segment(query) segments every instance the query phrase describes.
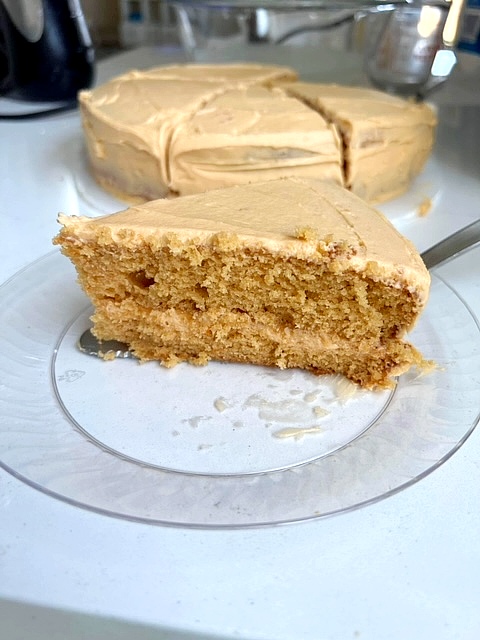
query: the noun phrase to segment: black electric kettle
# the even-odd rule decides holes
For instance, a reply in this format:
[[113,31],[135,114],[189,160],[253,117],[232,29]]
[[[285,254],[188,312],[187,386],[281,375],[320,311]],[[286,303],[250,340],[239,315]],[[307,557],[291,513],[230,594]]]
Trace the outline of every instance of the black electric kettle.
[[94,51],[81,6],[80,0],[0,0],[0,94],[19,100],[35,102],[64,102],[75,101],[78,90],[92,86],[94,75]]

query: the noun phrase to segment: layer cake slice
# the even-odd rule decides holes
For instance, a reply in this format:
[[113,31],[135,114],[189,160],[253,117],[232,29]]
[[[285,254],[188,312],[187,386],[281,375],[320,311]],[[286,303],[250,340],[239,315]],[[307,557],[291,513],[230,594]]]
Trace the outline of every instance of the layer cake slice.
[[172,134],[169,152],[170,178],[169,183],[172,190],[186,195],[198,192],[200,183],[203,191],[252,182],[283,177],[292,172],[298,177],[320,177],[342,184],[341,141],[334,127],[319,114],[295,98],[290,97],[278,88],[251,86],[226,90],[207,101],[202,108],[178,124]]
[[391,386],[393,377],[422,362],[422,355],[404,339],[427,302],[430,276],[415,248],[380,213],[343,188],[332,183],[306,178],[289,178],[233,187],[170,200],[152,201],[109,216],[93,218],[60,215],[61,231],[54,240],[75,265],[80,283],[94,305],[94,333],[102,340],[115,339],[128,343],[140,360],[158,360],[168,367],[182,361],[203,364],[213,359],[310,370],[316,374],[339,373],[368,388]]

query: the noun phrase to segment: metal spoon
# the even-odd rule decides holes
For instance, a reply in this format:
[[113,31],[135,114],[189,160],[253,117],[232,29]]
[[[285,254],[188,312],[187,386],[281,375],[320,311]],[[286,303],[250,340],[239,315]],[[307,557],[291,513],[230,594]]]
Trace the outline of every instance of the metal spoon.
[[77,344],[78,349],[85,354],[99,357],[112,356],[115,358],[135,358],[128,345],[122,342],[114,340],[102,341],[98,340],[93,334],[91,329],[87,329],[80,337]]
[[455,232],[432,247],[423,252],[421,256],[428,269],[431,269],[455,257],[464,250],[473,246],[480,242],[480,219]]
[[[464,250],[480,242],[480,219],[459,230],[425,251],[420,255],[429,270],[455,257]],[[105,358],[105,354],[112,355],[116,358],[122,358],[135,357],[129,349],[127,344],[115,340],[103,341],[99,341],[92,333],[89,328],[81,336],[77,343],[79,350],[86,354]]]

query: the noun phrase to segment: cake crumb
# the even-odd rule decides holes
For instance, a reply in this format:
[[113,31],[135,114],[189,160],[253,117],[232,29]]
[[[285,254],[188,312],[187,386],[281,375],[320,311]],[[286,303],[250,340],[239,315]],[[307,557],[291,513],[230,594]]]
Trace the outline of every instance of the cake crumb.
[[343,403],[354,397],[357,393],[359,388],[357,384],[342,376],[338,376],[335,382],[335,388],[336,400]]
[[427,216],[430,212],[432,208],[433,204],[432,199],[428,197],[427,197],[423,199],[418,208],[417,211],[418,216],[423,217]]
[[295,237],[300,240],[303,240],[309,242],[315,242],[319,239],[317,231],[311,227],[300,227],[295,232]]
[[201,421],[210,420],[211,418],[212,417],[202,416],[193,416],[187,419],[181,421],[187,423],[191,426],[191,427],[196,428],[198,427]]
[[114,350],[110,350],[105,352],[101,351],[98,351],[98,356],[105,361],[111,361],[115,359],[116,359],[116,353]]
[[436,371],[445,371],[445,367],[442,367],[437,363],[433,360],[421,360],[423,361],[416,366],[416,373],[415,380],[431,374]]
[[231,404],[223,397],[219,397],[213,402],[214,406],[217,411],[222,412],[226,410],[227,409],[231,408]]

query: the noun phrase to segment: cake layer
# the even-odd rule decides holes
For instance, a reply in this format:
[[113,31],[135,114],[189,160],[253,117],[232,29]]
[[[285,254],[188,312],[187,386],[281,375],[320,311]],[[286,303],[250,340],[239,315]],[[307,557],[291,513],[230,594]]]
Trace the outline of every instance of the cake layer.
[[114,339],[128,344],[137,357],[144,361],[157,360],[167,367],[172,367],[181,362],[189,362],[196,365],[205,365],[211,360],[245,363],[282,368],[301,368],[316,374],[340,374],[367,388],[372,388],[389,386],[394,376],[401,375],[414,365],[423,366],[423,357],[410,343],[398,339],[382,340],[377,342],[367,339],[353,345],[351,339],[336,337],[306,328],[293,328],[281,320],[265,324],[244,311],[215,312],[210,310],[204,313],[144,308],[129,300],[118,303],[112,301],[92,316],[95,326],[94,333],[102,339]]
[[432,149],[436,120],[431,108],[372,90],[341,86],[298,82],[295,71],[285,67],[238,64],[234,65],[177,65],[127,73],[91,91],[80,92],[79,99],[88,153],[95,177],[103,186],[128,199],[148,200],[171,194],[184,195],[227,186],[281,177],[308,176],[339,182],[368,201],[379,202],[403,193],[421,170]]
[[414,247],[380,214],[351,193],[329,182],[296,178],[239,186],[171,200],[157,200],[103,218],[59,217],[63,227],[55,241],[76,266],[80,283],[95,306],[94,331],[99,338],[126,341],[141,359],[157,359],[168,365],[183,360],[201,362],[216,359],[303,368],[318,372],[341,373],[367,387],[389,385],[391,377],[422,361],[420,354],[402,338],[412,328],[428,299],[429,275]]

